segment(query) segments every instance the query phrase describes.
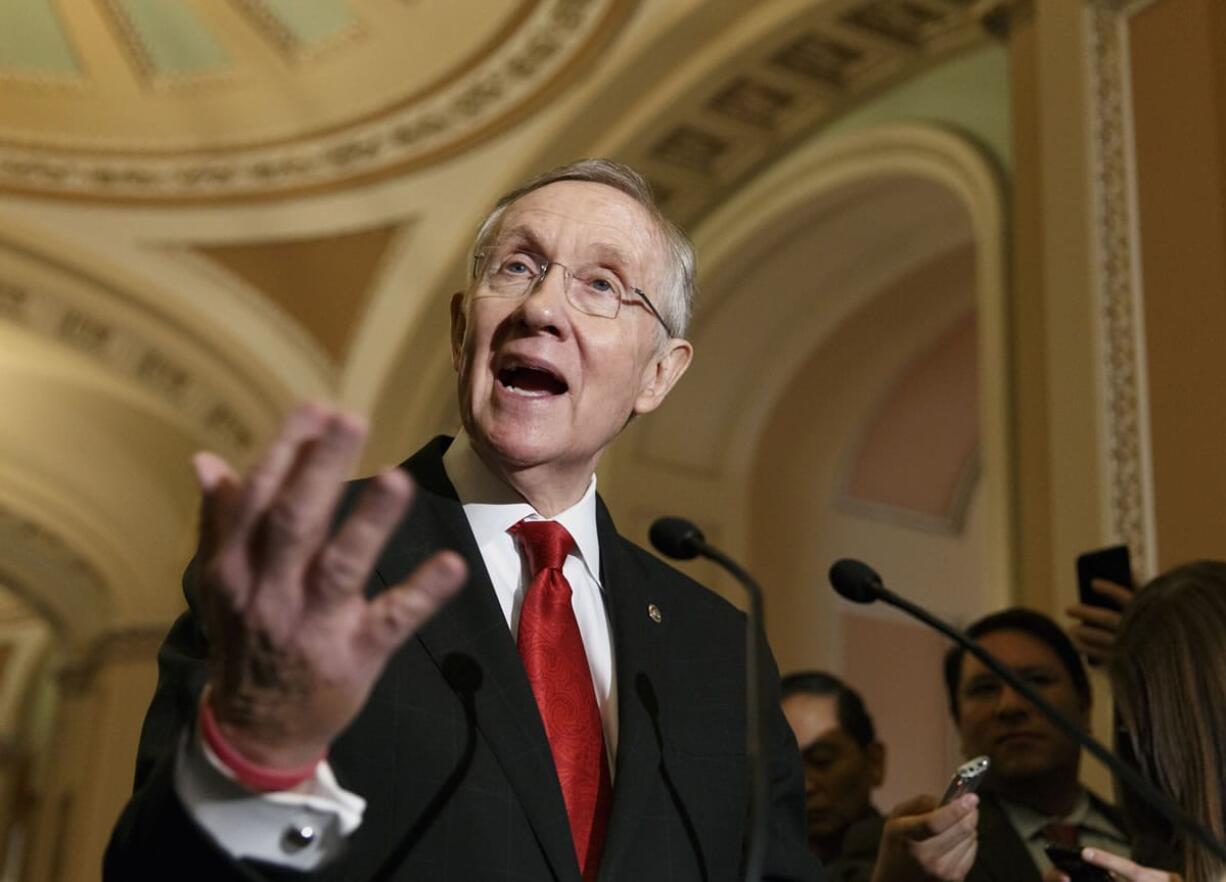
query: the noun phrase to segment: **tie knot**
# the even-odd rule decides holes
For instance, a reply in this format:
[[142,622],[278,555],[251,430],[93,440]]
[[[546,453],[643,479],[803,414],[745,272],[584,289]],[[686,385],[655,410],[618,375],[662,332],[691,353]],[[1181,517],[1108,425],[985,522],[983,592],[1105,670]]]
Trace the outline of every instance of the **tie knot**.
[[1041,833],[1049,843],[1070,848],[1078,848],[1080,825],[1068,823],[1050,823],[1044,827]]
[[533,520],[522,520],[511,527],[509,532],[518,540],[526,555],[529,566],[533,574],[549,569],[561,570],[566,557],[575,547],[574,539],[563,525],[555,521]]

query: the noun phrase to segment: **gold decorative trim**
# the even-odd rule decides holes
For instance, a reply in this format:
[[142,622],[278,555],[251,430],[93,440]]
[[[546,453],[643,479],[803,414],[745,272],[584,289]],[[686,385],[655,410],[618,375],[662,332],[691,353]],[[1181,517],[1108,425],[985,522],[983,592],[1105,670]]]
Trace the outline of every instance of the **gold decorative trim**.
[[[71,584],[76,595],[72,600],[77,607],[95,606],[99,611],[110,607],[107,583],[96,566],[80,554],[55,530],[8,506],[0,503],[0,552],[7,547],[20,548],[24,556],[38,561],[47,578],[66,585]],[[65,632],[74,630],[64,610],[59,608],[8,563],[0,563],[0,584],[13,592],[64,638],[75,636]],[[0,555],[11,562],[15,556],[9,553]]]
[[684,226],[694,226],[753,175],[855,107],[884,90],[991,39],[988,21],[1025,8],[1030,0],[1006,0],[990,5],[980,2],[937,3],[930,0],[829,0],[817,3],[723,63],[710,82],[654,114],[652,122],[640,128],[653,134],[630,143],[623,158],[648,176],[663,208]]
[[43,145],[0,142],[0,191],[122,203],[154,201],[174,203],[272,199],[318,192],[382,180],[451,157],[517,124],[569,81],[598,48],[608,43],[642,0],[524,0],[532,15],[516,17],[515,24],[476,54],[486,60],[416,93],[371,117],[284,140],[192,151],[66,151]]
[[[240,456],[254,448],[257,432],[244,408],[235,404],[166,347],[139,330],[139,324],[96,311],[88,305],[42,287],[17,282],[0,274],[0,320],[74,351],[128,381],[187,418],[188,423],[220,451]],[[6,251],[53,269],[106,294],[110,300],[132,302],[132,298],[104,280],[11,241],[0,241],[0,254]],[[266,413],[279,414],[281,408],[256,384],[246,384]],[[229,369],[237,377],[245,373],[220,351],[209,350],[208,359]],[[186,338],[199,338],[164,315],[156,318]]]
[[1088,53],[1091,61],[1091,92],[1095,241],[1097,253],[1103,403],[1108,524],[1114,538],[1130,547],[1134,572],[1142,579],[1156,572],[1157,553],[1147,393],[1142,277],[1136,196],[1136,176],[1128,49],[1128,19],[1153,0],[1091,0]]

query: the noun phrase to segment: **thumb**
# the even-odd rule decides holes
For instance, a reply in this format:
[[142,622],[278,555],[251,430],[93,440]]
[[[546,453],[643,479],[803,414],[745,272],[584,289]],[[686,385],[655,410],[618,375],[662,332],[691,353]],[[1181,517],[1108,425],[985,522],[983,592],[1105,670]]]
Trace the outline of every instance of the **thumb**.
[[239,477],[224,459],[208,451],[201,451],[192,456],[191,463],[196,480],[201,492],[200,519],[200,550],[206,552],[215,547],[230,523],[241,492]]
[[899,818],[927,813],[937,808],[939,804],[936,798],[928,794],[921,794],[909,798],[897,804],[889,814],[890,818]]

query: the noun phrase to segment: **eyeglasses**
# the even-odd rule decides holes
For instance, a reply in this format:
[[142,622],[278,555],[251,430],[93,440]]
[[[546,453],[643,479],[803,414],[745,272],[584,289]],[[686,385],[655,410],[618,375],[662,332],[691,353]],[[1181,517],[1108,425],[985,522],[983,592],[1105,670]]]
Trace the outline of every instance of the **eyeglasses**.
[[673,334],[669,326],[645,292],[635,287],[627,287],[614,273],[599,265],[571,268],[543,256],[522,250],[505,250],[492,248],[481,250],[474,255],[473,275],[483,279],[484,291],[475,292],[474,297],[522,298],[530,295],[545,278],[551,267],[556,266],[563,271],[563,289],[568,302],[580,312],[597,317],[616,318],[623,302],[634,302],[634,296],[640,298],[671,338]]

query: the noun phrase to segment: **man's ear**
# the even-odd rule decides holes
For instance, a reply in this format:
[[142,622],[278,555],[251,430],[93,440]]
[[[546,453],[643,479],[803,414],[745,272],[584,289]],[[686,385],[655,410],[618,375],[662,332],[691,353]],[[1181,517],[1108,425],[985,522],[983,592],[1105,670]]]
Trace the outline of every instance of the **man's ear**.
[[634,414],[646,414],[657,408],[688,368],[692,358],[693,348],[689,341],[679,338],[670,338],[652,358],[644,371],[639,394],[635,401]]
[[865,749],[871,772],[871,780],[873,788],[881,786],[884,780],[886,769],[886,748],[882,743],[876,741],[868,745]]
[[467,318],[465,310],[465,297],[464,292],[455,292],[452,297],[450,303],[451,330],[450,337],[453,368],[458,371],[467,327]]

